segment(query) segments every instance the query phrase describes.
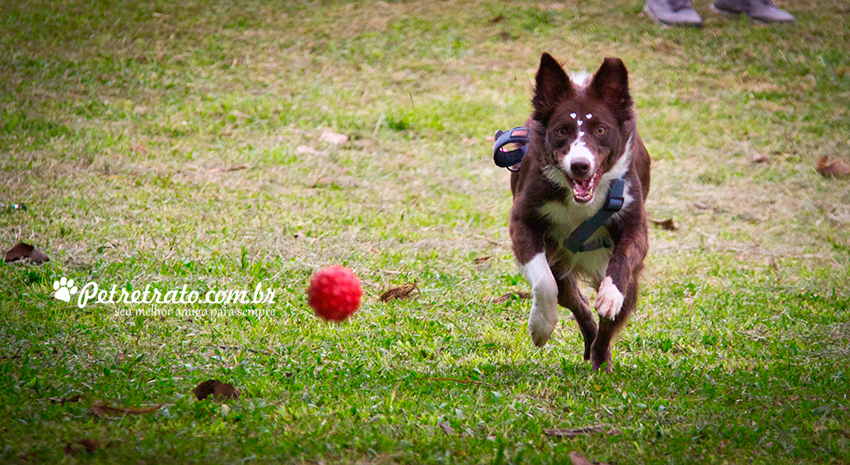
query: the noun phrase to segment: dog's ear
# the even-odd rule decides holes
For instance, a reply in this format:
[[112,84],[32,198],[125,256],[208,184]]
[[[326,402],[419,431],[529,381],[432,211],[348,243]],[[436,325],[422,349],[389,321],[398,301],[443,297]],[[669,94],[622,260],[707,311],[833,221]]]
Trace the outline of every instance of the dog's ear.
[[543,53],[541,57],[539,68],[536,75],[535,91],[532,103],[534,110],[533,119],[541,122],[545,126],[558,104],[565,99],[573,96],[575,91],[571,83],[569,78],[562,68],[552,56],[547,53]]
[[589,89],[590,95],[601,101],[610,109],[614,112],[617,118],[621,120],[628,119],[631,114],[632,101],[628,89],[628,74],[624,63],[618,58],[605,58],[603,63],[595,74]]

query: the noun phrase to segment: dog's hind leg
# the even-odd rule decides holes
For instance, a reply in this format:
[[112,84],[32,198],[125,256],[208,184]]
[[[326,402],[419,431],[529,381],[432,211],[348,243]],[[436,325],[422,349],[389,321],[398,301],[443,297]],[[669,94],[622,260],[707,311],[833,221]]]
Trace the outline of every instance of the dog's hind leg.
[[591,360],[593,369],[597,370],[603,366],[605,371],[610,372],[613,370],[613,366],[611,349],[612,341],[618,332],[625,324],[630,314],[636,305],[638,290],[638,281],[637,276],[633,276],[628,285],[627,291],[623,297],[623,302],[620,310],[616,315],[614,319],[604,318],[600,318],[599,327],[596,337],[591,347]]
[[591,353],[591,346],[597,335],[597,325],[587,300],[581,293],[574,275],[570,274],[566,274],[557,279],[558,289],[558,303],[572,312],[577,322],[583,337],[585,350],[583,356],[584,360],[589,360]]

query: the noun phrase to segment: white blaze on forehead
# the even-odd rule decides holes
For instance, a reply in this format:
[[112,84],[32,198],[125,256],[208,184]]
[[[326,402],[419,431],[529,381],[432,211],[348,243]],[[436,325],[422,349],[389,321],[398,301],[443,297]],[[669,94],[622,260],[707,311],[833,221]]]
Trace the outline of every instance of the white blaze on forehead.
[[[584,160],[590,167],[589,172],[591,176],[595,173],[595,157],[592,152],[588,149],[583,139],[585,135],[585,131],[578,131],[578,137],[571,143],[569,150],[562,160],[562,169],[571,176],[573,176],[571,169],[572,163],[578,160]],[[583,123],[582,120],[578,118],[577,123],[580,128]],[[575,115],[574,112],[571,116]]]
[[576,119],[577,116],[576,113],[570,113],[570,116],[572,119]]
[[573,176],[571,169],[572,164],[576,161],[583,160],[590,166],[589,173],[592,176],[595,172],[595,158],[592,152],[587,147],[582,139],[578,138],[572,143],[568,152],[564,157],[562,163],[563,170],[571,176]]
[[589,114],[586,115],[587,120],[588,119],[590,119],[594,116],[593,115],[589,113]]

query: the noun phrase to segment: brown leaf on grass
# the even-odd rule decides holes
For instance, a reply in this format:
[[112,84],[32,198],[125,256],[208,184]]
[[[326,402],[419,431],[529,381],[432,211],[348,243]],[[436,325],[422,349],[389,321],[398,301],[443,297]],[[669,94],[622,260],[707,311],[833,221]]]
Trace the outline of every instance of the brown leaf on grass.
[[531,297],[529,293],[525,292],[511,292],[513,293],[508,293],[494,299],[493,302],[497,304],[505,304],[511,300],[529,300]]
[[208,397],[212,396],[217,399],[238,399],[240,392],[239,390],[234,388],[231,384],[222,382],[217,380],[208,380],[197,385],[192,391],[198,400],[203,400]]
[[320,136],[319,140],[325,142],[337,145],[345,143],[349,141],[349,137],[345,135],[337,133],[329,129],[325,129]]
[[295,152],[296,155],[305,154],[312,155],[319,154],[320,152],[308,146],[302,145],[300,145],[296,147]]
[[91,453],[95,450],[99,449],[100,448],[100,444],[97,440],[91,439],[85,439],[77,442],[80,444],[84,446],[87,452]]
[[[76,458],[78,454],[84,450],[86,453],[92,454],[96,450],[101,448],[100,444],[97,440],[91,439],[86,439],[72,443],[67,443],[64,449],[65,455],[69,455],[72,457]],[[82,448],[76,446],[81,444]]]
[[679,225],[672,217],[667,219],[661,220],[650,219],[649,221],[655,225],[665,230],[671,231],[675,231],[679,229]]
[[59,403],[62,407],[67,403],[76,403],[80,401],[81,395],[78,394],[69,398],[64,397],[58,398],[60,397],[49,397],[49,400],[55,403]]
[[319,177],[309,186],[312,188],[321,188],[327,186],[333,186],[334,182],[334,179],[329,177]]
[[455,434],[455,429],[450,426],[448,422],[441,422],[440,421],[439,426],[445,434],[449,435],[450,436]]
[[236,171],[249,169],[253,166],[250,164],[242,164],[240,165],[236,165],[229,168],[228,167],[226,171]]
[[153,413],[159,409],[162,405],[161,403],[153,406],[133,408],[134,407],[115,407],[109,406],[103,403],[96,403],[92,408],[92,412],[97,415],[103,417],[115,416],[132,415]]
[[135,154],[140,153],[143,155],[147,155],[148,151],[144,145],[140,144],[131,144],[130,147],[132,153]]
[[767,155],[759,153],[755,154],[751,158],[752,163],[760,164],[761,163],[767,163],[769,160],[767,156]]
[[825,177],[840,178],[845,178],[850,176],[850,166],[846,165],[843,161],[837,159],[835,160],[830,160],[828,156],[822,156],[818,161],[816,167],[818,173]]
[[576,451],[571,451],[569,455],[572,465],[607,465],[606,463],[600,462],[595,462],[597,461],[592,462],[580,454]]
[[712,208],[700,201],[695,201],[694,203],[694,207],[698,210],[711,210]]
[[494,258],[493,256],[485,256],[481,257],[478,257],[473,260],[473,264],[478,265],[482,264]]
[[23,243],[18,243],[6,253],[4,261],[8,263],[19,261],[28,261],[31,263],[37,265],[49,261],[49,258],[35,246]]
[[560,437],[573,438],[582,435],[604,432],[606,429],[606,424],[599,424],[591,426],[567,429],[545,428],[543,430],[544,434],[551,437]]
[[385,303],[394,300],[403,300],[411,298],[413,292],[416,291],[417,295],[421,293],[416,283],[412,282],[413,283],[407,283],[401,286],[392,288],[383,293],[380,297],[380,301]]

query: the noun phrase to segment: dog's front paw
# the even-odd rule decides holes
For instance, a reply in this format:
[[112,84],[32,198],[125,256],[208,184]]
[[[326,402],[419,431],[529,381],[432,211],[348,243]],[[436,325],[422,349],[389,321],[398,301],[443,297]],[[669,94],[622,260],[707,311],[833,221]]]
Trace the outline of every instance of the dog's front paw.
[[[529,329],[533,344],[538,347],[543,347],[549,340],[557,324],[557,311],[553,312],[549,311],[542,311],[536,306],[534,306],[529,317]],[[554,318],[551,317],[554,313]]]
[[598,314],[602,317],[614,320],[621,310],[624,299],[624,297],[612,280],[611,276],[606,276],[603,281],[598,291],[595,304]]

